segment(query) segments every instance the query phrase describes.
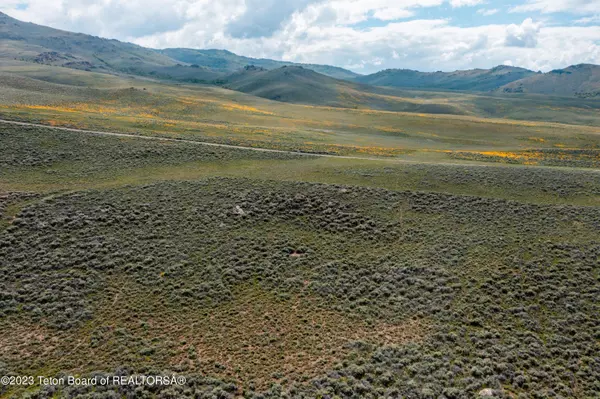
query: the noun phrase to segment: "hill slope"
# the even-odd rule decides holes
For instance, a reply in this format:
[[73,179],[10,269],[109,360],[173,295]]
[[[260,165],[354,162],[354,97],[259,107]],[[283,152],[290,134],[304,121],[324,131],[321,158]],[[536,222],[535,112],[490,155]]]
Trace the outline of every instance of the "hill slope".
[[366,109],[390,111],[464,115],[469,113],[457,104],[450,104],[446,101],[429,100],[417,100],[409,98],[401,97],[402,93],[396,93],[396,89],[376,87],[332,78],[300,66],[286,66],[273,70],[269,70],[251,65],[237,72],[226,77],[220,82],[226,88],[277,101],[290,103],[360,109]]
[[498,66],[491,69],[478,69],[450,72],[421,72],[413,70],[399,69],[389,69],[370,75],[357,77],[355,81],[373,85],[409,88],[430,89],[460,90],[475,91],[490,91],[511,82],[530,76],[535,75],[535,72],[521,68],[506,66]]
[[500,91],[507,93],[529,93],[566,96],[574,96],[586,98],[600,97],[600,66],[589,64],[579,64],[562,69],[554,70],[544,74],[538,74],[508,84],[500,88]]
[[170,79],[188,81],[208,81],[218,78],[221,74],[206,68],[193,68],[179,64],[174,60],[153,50],[129,43],[106,39],[79,33],[74,33],[20,21],[0,12],[0,38],[4,44],[0,50],[0,58],[14,59],[42,64],[60,66],[91,71],[110,73],[127,73],[144,76],[150,76],[163,79]]
[[[249,64],[259,65],[268,69],[275,69],[292,63],[263,59],[256,59],[239,56],[224,50],[209,50],[177,49],[155,50],[132,44],[79,33],[74,33],[26,22],[20,21],[0,12],[0,39],[2,43],[0,50],[0,58],[107,73],[125,73],[161,79],[200,83],[210,83]],[[304,65],[305,67],[327,75],[350,79],[359,75],[341,68],[324,65]]]
[[307,69],[338,79],[352,79],[361,75],[342,68],[327,65],[307,64],[303,64],[267,59],[260,59],[240,56],[226,50],[218,50],[212,49],[204,50],[180,48],[167,48],[169,49],[159,50],[159,52],[173,59],[183,62],[226,72],[234,72],[248,65],[253,65],[267,69],[276,69],[285,66],[301,66]]
[[243,69],[224,78],[224,87],[234,90],[273,100],[285,102],[324,105],[341,105],[339,96],[342,89],[351,89],[358,86],[356,84],[332,78],[299,66],[284,66],[278,69],[270,70],[254,66],[248,66]]

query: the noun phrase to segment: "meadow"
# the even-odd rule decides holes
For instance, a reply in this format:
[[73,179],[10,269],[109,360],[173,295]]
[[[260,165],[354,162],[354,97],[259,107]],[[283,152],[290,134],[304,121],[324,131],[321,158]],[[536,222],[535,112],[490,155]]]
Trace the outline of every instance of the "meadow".
[[[406,92],[393,92],[399,96],[385,95],[393,101],[439,104],[453,103],[457,114],[410,112],[395,112],[373,108],[369,99],[347,108],[340,108],[276,102],[212,86],[194,85],[168,85],[148,80],[119,77],[38,65],[25,67],[15,61],[15,65],[3,65],[0,69],[0,83],[4,88],[0,101],[0,117],[15,120],[37,121],[43,124],[167,137],[266,148],[341,155],[376,156],[419,161],[446,162],[465,161],[494,162],[507,160],[487,156],[486,152],[497,151],[513,154],[510,163],[563,166],[596,167],[600,156],[598,145],[599,125],[598,102],[590,100],[577,108],[569,101],[549,98],[545,103],[538,98],[501,98],[452,93],[412,93],[411,99]],[[554,153],[559,150],[574,158],[579,150],[585,151],[585,160],[574,165]],[[555,114],[559,122],[540,121],[535,118],[546,119],[548,113]],[[531,120],[521,120],[515,115],[515,107],[528,116]],[[493,111],[477,110],[476,105]]]
[[244,177],[284,181],[293,181],[375,187],[397,190],[440,192],[506,199],[539,204],[558,204],[599,205],[600,174],[594,170],[583,168],[552,168],[506,164],[457,164],[409,163],[387,158],[376,160],[324,158],[303,154],[263,152],[205,146],[182,142],[146,140],[142,138],[100,136],[38,127],[18,126],[0,122],[0,145],[6,150],[0,154],[0,185],[6,191],[48,194],[76,190],[109,188],[127,185],[136,185],[168,180],[190,180],[214,177]]

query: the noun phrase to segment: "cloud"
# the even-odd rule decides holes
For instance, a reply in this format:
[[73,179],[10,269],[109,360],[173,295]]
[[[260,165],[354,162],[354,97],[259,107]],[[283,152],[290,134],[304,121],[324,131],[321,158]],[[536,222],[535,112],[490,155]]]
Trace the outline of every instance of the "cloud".
[[[573,24],[543,23],[536,19],[512,13],[514,24],[494,24],[495,17],[487,18],[477,26],[460,26],[452,12],[485,15],[495,9],[493,0],[486,1],[490,8],[453,10],[451,0],[262,0],[173,0],[169,2],[162,0],[0,0],[0,9],[17,18],[64,29],[124,40],[154,48],[177,47],[226,49],[242,55],[300,62],[328,64],[351,68],[363,73],[370,73],[386,68],[406,68],[422,70],[449,70],[492,67],[507,62],[534,70],[549,70],[579,63],[600,63],[600,28],[593,20],[581,21],[579,26]],[[429,10],[443,11],[448,18],[427,18]],[[28,2],[28,9],[16,10],[16,4]]]
[[[330,25],[352,25],[372,19],[384,21],[388,21],[407,18],[413,16],[416,9],[433,7],[442,5],[446,0],[329,0],[327,1],[315,1],[301,13],[297,13],[299,19],[303,19],[307,22],[318,25],[319,21],[326,22]],[[322,17],[326,14],[327,18]]]
[[373,18],[385,21],[403,19],[411,17],[414,15],[414,12],[405,9],[389,7],[390,8],[386,8],[377,10],[373,13]]
[[497,9],[479,9],[478,8],[477,13],[484,16],[491,16],[496,14],[500,11]]
[[540,30],[540,25],[533,22],[532,18],[528,18],[520,25],[510,24],[506,30],[505,45],[509,47],[522,47],[529,48],[536,47],[538,42],[537,37]]
[[276,31],[280,29],[282,23],[291,16],[294,12],[303,8],[312,1],[310,0],[245,0],[245,12],[227,25],[226,30],[232,37],[247,37],[252,38],[270,36]]
[[72,31],[90,33],[105,37],[136,37],[178,29],[187,21],[186,12],[190,4],[188,0],[175,0],[168,3],[158,0],[105,1],[101,2],[90,0],[59,0],[55,1],[39,0],[30,0],[25,2],[19,1],[20,5],[10,12],[14,17]]
[[552,13],[563,12],[579,14],[597,13],[600,8],[600,0],[528,0],[527,3],[511,8],[510,12],[527,12],[536,11],[544,13]]
[[452,7],[456,7],[473,6],[484,3],[483,2],[483,0],[450,0],[450,3]]
[[600,24],[600,14],[597,14],[590,17],[586,17],[579,19],[574,22],[577,24],[584,24],[582,25],[591,24]]

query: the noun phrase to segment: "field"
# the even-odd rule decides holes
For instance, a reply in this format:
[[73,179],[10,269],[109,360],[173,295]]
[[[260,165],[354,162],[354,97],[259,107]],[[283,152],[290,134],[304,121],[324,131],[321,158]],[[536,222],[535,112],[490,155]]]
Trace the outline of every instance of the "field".
[[[582,100],[576,107],[571,99],[507,98],[450,93],[418,93],[398,92],[385,96],[390,101],[406,104],[407,113],[373,109],[372,98],[353,100],[353,108],[338,108],[276,102],[212,86],[173,86],[147,80],[116,77],[55,67],[24,65],[15,61],[0,66],[0,85],[4,89],[0,101],[0,117],[40,122],[44,124],[176,138],[267,148],[342,155],[381,156],[418,161],[453,162],[457,160],[498,161],[487,156],[486,152],[495,151],[510,154],[510,163],[562,166],[597,167],[600,159],[598,101]],[[567,156],[555,156],[556,151]],[[568,162],[577,158],[576,165]],[[530,120],[519,120],[526,115]]]
[[[485,115],[468,104],[504,104],[502,98],[457,94],[452,100],[462,115],[282,104],[215,87],[167,85],[154,81],[6,62],[0,69],[0,118],[48,124],[44,127],[0,124],[0,375],[93,376],[175,374],[188,378],[183,386],[0,386],[0,397],[66,398],[238,398],[594,398],[600,391],[600,172],[598,116],[583,105],[523,96],[501,115]],[[450,94],[405,92],[405,101],[447,102]],[[54,129],[51,125],[130,133],[141,137],[122,137]],[[202,145],[202,141],[291,151],[268,152]],[[544,123],[544,106],[558,107],[553,120]],[[316,154],[345,155],[355,158],[321,157]]]
[[[5,189],[0,257],[2,270],[2,337],[4,373],[44,375],[114,373],[175,372],[189,376],[186,387],[165,387],[155,393],[165,396],[330,397],[438,397],[470,397],[489,387],[499,396],[590,397],[598,388],[598,256],[600,175],[596,171],[519,166],[437,165],[319,158],[307,156],[226,149],[183,143],[111,137],[1,124],[2,148],[0,183]],[[31,391],[34,397],[50,397],[58,392],[48,387]],[[64,397],[83,394],[82,388],[57,388]],[[126,388],[106,387],[91,390],[125,394]],[[24,394],[18,389],[5,391],[7,396]]]

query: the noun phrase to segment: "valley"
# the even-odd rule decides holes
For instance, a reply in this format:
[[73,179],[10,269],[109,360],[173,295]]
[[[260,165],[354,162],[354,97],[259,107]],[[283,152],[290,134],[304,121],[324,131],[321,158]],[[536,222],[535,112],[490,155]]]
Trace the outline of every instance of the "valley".
[[[32,385],[0,385],[1,398],[485,398],[594,398],[600,391],[600,298],[600,101],[596,95],[598,66],[571,67],[543,74],[516,67],[437,73],[394,69],[364,76],[339,67],[245,57],[224,50],[156,49],[22,22],[0,13],[0,357],[0,376],[36,376]],[[42,384],[71,377],[83,381],[124,381],[146,375],[184,378],[175,384]]]

